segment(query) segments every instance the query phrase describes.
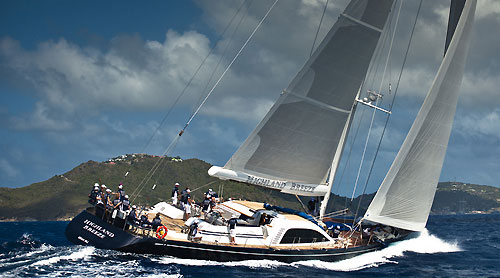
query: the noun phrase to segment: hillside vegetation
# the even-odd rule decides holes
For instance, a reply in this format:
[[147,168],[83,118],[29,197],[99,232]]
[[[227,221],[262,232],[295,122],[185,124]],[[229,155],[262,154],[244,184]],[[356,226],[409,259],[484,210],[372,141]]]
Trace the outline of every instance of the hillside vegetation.
[[[69,219],[77,214],[88,205],[87,197],[95,182],[104,183],[115,192],[119,183],[123,182],[126,193],[131,196],[135,204],[143,204],[152,205],[161,201],[169,201],[172,188],[175,182],[179,182],[183,190],[187,185],[192,191],[192,195],[196,201],[200,201],[204,193],[210,188],[223,193],[224,198],[242,199],[265,202],[301,210],[302,206],[294,196],[263,188],[230,181],[222,181],[209,176],[207,172],[211,165],[198,159],[191,159],[185,160],[166,158],[152,180],[147,181],[142,189],[138,188],[149,171],[159,161],[160,157],[141,154],[121,156],[105,162],[88,161],[76,167],[63,175],[57,175],[45,181],[20,188],[0,188],[0,220],[56,220]],[[486,211],[490,212],[498,210],[500,198],[499,189],[494,187],[456,183],[440,183],[433,207],[433,213],[465,213],[473,211]],[[332,195],[329,204],[328,211],[336,211],[342,209],[346,204],[353,213],[358,209],[358,200],[363,199],[359,208],[359,214],[364,213],[374,194],[365,195],[356,199],[351,203],[343,197]],[[309,199],[302,197],[302,201],[306,206]],[[155,189],[151,190],[154,183]],[[130,173],[125,177],[126,172]]]

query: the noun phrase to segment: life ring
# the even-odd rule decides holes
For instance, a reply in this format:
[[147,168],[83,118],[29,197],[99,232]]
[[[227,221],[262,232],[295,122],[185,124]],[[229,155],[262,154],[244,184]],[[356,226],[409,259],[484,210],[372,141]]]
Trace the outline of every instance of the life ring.
[[167,235],[168,229],[163,225],[161,226],[159,226],[156,231],[156,237],[159,239],[163,239]]

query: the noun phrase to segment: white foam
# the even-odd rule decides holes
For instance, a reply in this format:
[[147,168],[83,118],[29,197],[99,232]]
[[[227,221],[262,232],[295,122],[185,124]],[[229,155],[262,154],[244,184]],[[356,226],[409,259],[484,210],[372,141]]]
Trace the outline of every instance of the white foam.
[[50,265],[58,262],[62,260],[74,260],[72,261],[83,259],[89,256],[94,252],[95,248],[93,247],[85,247],[85,248],[67,255],[54,257],[39,261],[34,263],[33,265],[35,266],[46,265]]
[[49,244],[47,244],[43,243],[40,247],[32,251],[25,254],[26,257],[30,257],[36,254],[38,254],[51,250],[55,248]]
[[425,253],[429,254],[434,253],[438,253],[457,252],[462,251],[456,242],[450,243],[440,239],[434,235],[430,235],[426,229],[418,237],[394,243],[388,247],[381,250],[368,253],[349,259],[337,262],[309,261],[305,261],[293,263],[295,265],[301,265],[337,271],[354,271],[366,268],[377,267],[382,264],[393,263],[397,264],[397,261],[390,259],[397,257],[403,256],[404,252],[408,252]]
[[156,278],[179,278],[184,276],[180,274],[147,274],[144,276],[139,276],[139,277]]
[[167,264],[177,264],[191,266],[243,266],[251,268],[273,268],[281,266],[286,266],[290,264],[271,260],[254,260],[238,261],[224,262],[220,262],[205,260],[186,259],[182,259],[171,257],[167,257],[159,259],[152,259],[158,263]]

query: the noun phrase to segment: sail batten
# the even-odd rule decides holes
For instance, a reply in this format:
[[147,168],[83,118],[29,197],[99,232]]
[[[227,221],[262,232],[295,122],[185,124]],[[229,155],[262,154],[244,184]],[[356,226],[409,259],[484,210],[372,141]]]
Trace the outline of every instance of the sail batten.
[[322,102],[317,101],[311,98],[305,97],[306,96],[297,95],[292,93],[288,93],[307,102],[314,105],[331,110],[346,113],[351,113],[351,111],[329,105]]
[[336,153],[342,150],[341,138],[350,118],[357,93],[365,77],[379,40],[394,0],[352,0],[312,55],[261,122],[224,166],[225,170],[275,181],[283,181],[301,184],[324,185]]
[[383,30],[374,26],[359,20],[352,17],[344,13],[341,13],[341,17],[342,16],[348,19],[361,25],[365,26],[374,30],[378,32],[382,33]]
[[461,82],[464,70],[476,4],[476,0],[468,0],[465,6],[451,42],[432,85],[414,122],[390,169],[365,214],[364,218],[371,221],[408,230],[419,231],[424,229],[429,215],[444,160],[458,100]]

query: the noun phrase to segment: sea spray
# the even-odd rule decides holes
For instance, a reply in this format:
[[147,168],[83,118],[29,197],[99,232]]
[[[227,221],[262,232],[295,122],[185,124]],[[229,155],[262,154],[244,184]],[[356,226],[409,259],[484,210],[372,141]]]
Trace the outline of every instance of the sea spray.
[[72,260],[74,261],[84,259],[89,256],[94,252],[95,248],[93,247],[84,247],[77,251],[73,252],[68,255],[64,255],[52,257],[49,258],[44,260],[38,261],[33,264],[34,266],[43,265],[48,265],[56,263],[62,260]]
[[436,253],[459,252],[461,250],[457,243],[450,243],[429,234],[428,230],[423,230],[417,237],[394,243],[381,250],[368,253],[346,260],[335,262],[311,261],[305,261],[293,263],[293,264],[307,266],[324,269],[338,271],[353,271],[373,267],[377,267],[383,264],[392,263],[397,264],[397,260],[390,260],[396,257],[401,257],[406,252],[424,253],[429,254]]

